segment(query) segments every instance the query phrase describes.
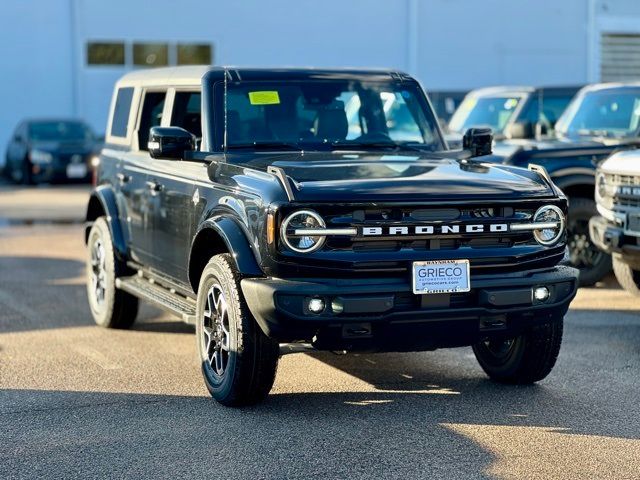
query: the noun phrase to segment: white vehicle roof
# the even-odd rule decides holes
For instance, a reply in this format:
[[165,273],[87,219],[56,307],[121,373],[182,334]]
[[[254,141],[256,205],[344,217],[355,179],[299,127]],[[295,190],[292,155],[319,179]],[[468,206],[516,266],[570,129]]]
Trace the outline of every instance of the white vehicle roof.
[[192,66],[185,66],[169,67],[137,70],[126,74],[120,78],[116,84],[117,87],[130,86],[170,85],[199,85],[204,74],[212,68],[210,65],[196,65]]

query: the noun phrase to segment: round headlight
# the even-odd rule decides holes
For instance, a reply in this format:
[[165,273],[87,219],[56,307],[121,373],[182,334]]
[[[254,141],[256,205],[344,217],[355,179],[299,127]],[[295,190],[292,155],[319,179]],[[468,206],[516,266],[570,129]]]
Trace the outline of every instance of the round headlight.
[[[533,216],[533,223],[544,223],[549,224],[550,226],[533,231],[536,241],[543,245],[553,245],[561,238],[565,230],[565,217],[562,211],[559,207],[551,205],[546,205],[538,209]],[[552,223],[556,226],[551,226]]]
[[599,172],[596,179],[597,191],[598,195],[602,198],[612,197],[616,194],[616,189],[615,185],[607,181],[607,175],[601,172]]
[[311,229],[324,229],[326,225],[321,216],[315,212],[310,210],[301,210],[291,214],[285,218],[281,226],[281,239],[290,250],[300,253],[309,253],[321,248],[327,238],[323,235],[306,235],[303,231]]

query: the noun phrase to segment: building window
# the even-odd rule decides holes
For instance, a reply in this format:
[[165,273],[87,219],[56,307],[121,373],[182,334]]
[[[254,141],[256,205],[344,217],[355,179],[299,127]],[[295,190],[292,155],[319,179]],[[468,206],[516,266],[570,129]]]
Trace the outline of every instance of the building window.
[[89,42],[87,45],[87,63],[90,65],[125,65],[125,44],[122,42]]
[[606,82],[613,82],[636,81],[640,76],[640,34],[630,34],[604,33],[601,37],[601,81]]
[[118,137],[127,137],[127,132],[128,120],[134,91],[133,87],[127,87],[118,89],[114,111],[112,116],[111,135]]
[[212,64],[212,46],[209,44],[177,44],[177,65],[207,65]]
[[133,64],[139,66],[148,66],[152,67],[165,66],[169,65],[168,58],[168,44],[164,43],[133,43]]

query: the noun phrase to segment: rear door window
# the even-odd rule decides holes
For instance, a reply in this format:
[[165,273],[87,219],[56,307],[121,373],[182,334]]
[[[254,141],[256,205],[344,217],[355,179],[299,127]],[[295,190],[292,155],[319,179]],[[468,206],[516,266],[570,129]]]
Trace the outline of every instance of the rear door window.
[[112,136],[125,138],[127,135],[128,120],[134,91],[133,87],[125,87],[118,90],[116,101],[112,118],[111,133]]

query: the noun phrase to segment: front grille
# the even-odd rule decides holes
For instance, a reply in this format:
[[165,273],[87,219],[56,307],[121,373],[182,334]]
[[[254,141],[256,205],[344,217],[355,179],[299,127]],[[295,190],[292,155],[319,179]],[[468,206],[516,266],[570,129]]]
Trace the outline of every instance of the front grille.
[[[337,214],[324,216],[328,228],[397,226],[402,227],[428,224],[436,226],[440,224],[459,225],[462,229],[469,224],[490,224],[517,222],[526,222],[532,218],[536,209],[518,209],[511,207],[483,207],[473,208],[414,208],[361,209]],[[331,250],[359,252],[391,252],[403,250],[425,251],[440,250],[454,250],[465,247],[477,249],[488,248],[509,248],[515,245],[533,244],[535,241],[531,232],[502,232],[498,233],[467,233],[436,235],[370,236],[357,236],[353,237],[335,236],[327,238],[326,248]]]
[[[366,206],[313,204],[304,206],[319,213],[325,221],[327,228],[358,233],[328,235],[322,248],[309,254],[296,253],[284,248],[279,248],[279,275],[310,275],[321,277],[361,278],[372,275],[378,278],[410,279],[412,262],[428,260],[469,259],[472,275],[496,274],[552,267],[560,261],[564,254],[564,242],[548,247],[540,245],[535,239],[532,231],[512,229],[511,224],[530,223],[537,209],[552,202],[528,200],[510,205],[503,203],[479,205],[469,204],[444,207],[433,205],[409,206]],[[388,233],[392,226],[407,226],[409,233],[393,236]],[[365,235],[364,228],[382,228],[383,235]],[[466,225],[479,225],[490,226],[481,232],[467,231]],[[435,226],[433,233],[416,231],[416,226]],[[444,235],[442,226],[460,225],[458,233],[448,230]],[[510,227],[503,231],[491,230],[490,225],[506,225]],[[290,211],[283,211],[279,215],[286,216]]]
[[623,185],[636,186],[640,186],[640,176],[629,175],[613,174],[605,174],[605,179],[606,183],[612,185],[616,186]]
[[640,197],[624,197],[618,196],[614,198],[614,204],[619,207],[636,208],[640,208]]

